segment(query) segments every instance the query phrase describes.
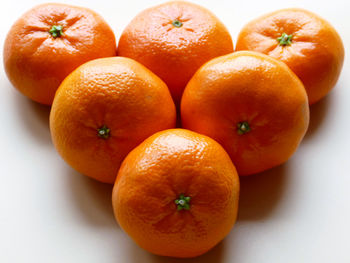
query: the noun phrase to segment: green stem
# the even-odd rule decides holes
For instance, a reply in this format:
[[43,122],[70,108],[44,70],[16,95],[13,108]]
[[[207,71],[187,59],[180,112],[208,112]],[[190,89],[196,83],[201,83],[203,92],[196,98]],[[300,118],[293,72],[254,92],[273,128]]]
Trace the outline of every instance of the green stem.
[[279,38],[278,36],[277,40],[279,43],[279,45],[284,46],[291,45],[293,36],[292,34],[290,35],[289,35],[285,33],[283,33]]
[[183,23],[177,19],[175,19],[172,23],[173,26],[179,28],[183,25]]
[[190,209],[190,204],[189,204],[191,197],[185,196],[183,195],[185,194],[181,194],[178,199],[175,200],[175,204],[177,205],[177,210],[179,210],[179,211],[183,209],[188,210]]
[[237,125],[237,133],[240,135],[246,134],[247,133],[251,131],[251,130],[250,126],[248,122],[244,121],[245,122],[239,122]]
[[110,129],[105,125],[104,124],[101,128],[97,129],[98,135],[99,137],[104,139],[108,139],[110,135]]
[[63,31],[63,27],[59,25],[53,25],[49,31],[50,34],[55,38],[60,37],[64,35],[62,29]]

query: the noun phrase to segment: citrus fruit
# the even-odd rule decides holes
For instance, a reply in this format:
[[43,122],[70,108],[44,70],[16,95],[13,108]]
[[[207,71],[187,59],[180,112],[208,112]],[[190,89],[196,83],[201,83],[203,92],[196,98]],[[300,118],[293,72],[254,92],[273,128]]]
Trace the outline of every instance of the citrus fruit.
[[26,96],[37,102],[44,104],[51,105],[57,88],[65,77],[78,66],[90,60],[103,57],[116,56],[116,46],[114,33],[101,16],[89,9],[62,4],[53,4],[44,4],[34,7],[19,18],[10,29],[4,44],[4,65],[7,75],[13,86]]
[[302,81],[308,94],[309,103],[312,104],[318,101],[326,95],[336,84],[342,68],[344,57],[344,49],[341,38],[332,26],[322,18],[317,15],[305,10],[292,8],[294,9],[287,9],[279,10],[256,19],[247,24],[241,31],[237,41],[236,50],[250,50],[264,53],[285,62]]
[[209,136],[219,142],[228,152],[240,175],[246,175],[260,172],[285,162],[297,148],[307,129],[309,121],[309,112],[307,96],[302,83],[292,71],[282,62],[261,53],[245,51],[237,52],[211,60],[200,68],[189,82],[184,92],[181,104],[181,115],[183,127]]
[[120,225],[140,247],[159,255],[177,257],[193,257],[203,254],[213,247],[227,235],[235,223],[238,208],[239,180],[236,170],[225,150],[216,142],[210,138],[184,129],[172,129],[159,132],[147,139],[128,154],[119,171],[113,191],[112,200],[115,216]]
[[116,57],[93,60],[81,65],[64,80],[57,91],[50,114],[50,126],[53,143],[60,154],[72,167],[83,174],[103,182],[114,183],[120,165],[127,153],[149,136],[158,131],[174,127],[176,119],[175,107],[170,94],[165,83],[150,71],[140,64],[132,59]]
[[233,52],[233,45],[231,37],[228,31],[219,19],[208,10],[202,7],[188,2],[178,1],[172,1],[145,10],[135,17],[124,30],[119,41],[118,48],[118,55],[133,58],[147,67],[161,78],[168,86],[176,104],[180,102],[182,93],[187,83],[195,72],[202,64],[215,57]]

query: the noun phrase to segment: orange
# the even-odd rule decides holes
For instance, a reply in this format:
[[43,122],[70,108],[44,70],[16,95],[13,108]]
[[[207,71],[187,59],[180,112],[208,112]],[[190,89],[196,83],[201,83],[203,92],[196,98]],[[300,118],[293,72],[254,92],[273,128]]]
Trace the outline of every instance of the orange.
[[90,60],[103,57],[116,56],[116,46],[114,33],[101,16],[89,9],[62,4],[43,4],[33,8],[20,17],[11,28],[7,36],[4,46],[4,65],[7,75],[13,86],[26,96],[37,102],[44,104],[51,105],[57,88],[66,76],[78,66]]
[[113,191],[112,200],[115,216],[120,225],[140,247],[159,255],[177,257],[193,257],[203,254],[213,247],[227,235],[233,226],[237,215],[239,188],[239,179],[235,168],[226,152],[219,144],[210,138],[184,129],[173,129],[159,132],[147,139],[132,151],[125,159],[119,171]]
[[228,152],[240,175],[247,175],[257,173],[283,163],[294,153],[307,130],[309,119],[309,110],[307,96],[303,85],[296,75],[283,63],[266,55],[255,52],[243,51],[234,53],[211,60],[200,68],[189,82],[184,92],[181,104],[181,115],[183,127],[209,136],[219,142]]
[[50,125],[52,140],[56,148],[66,162],[83,174],[103,182],[114,183],[120,165],[127,153],[148,137],[158,131],[174,127],[176,119],[176,110],[170,94],[165,83],[142,65],[131,59],[118,57],[95,59],[82,65],[70,74],[62,83],[57,91],[50,114]]
[[317,15],[305,10],[292,8],[294,9],[287,9],[279,10],[256,19],[247,24],[241,31],[237,41],[236,50],[248,50],[261,52],[280,60],[286,63],[301,80],[305,86],[310,104],[317,102],[327,94],[336,84],[342,68],[344,57],[344,48],[340,37],[333,27],[326,21]]
[[161,78],[168,86],[176,104],[180,103],[181,95],[187,83],[195,72],[202,64],[215,57],[233,52],[233,45],[231,37],[227,29],[217,17],[208,10],[200,6],[188,2],[178,1],[172,1],[145,10],[135,17],[124,30],[119,41],[118,48],[118,55],[133,58],[147,67]]

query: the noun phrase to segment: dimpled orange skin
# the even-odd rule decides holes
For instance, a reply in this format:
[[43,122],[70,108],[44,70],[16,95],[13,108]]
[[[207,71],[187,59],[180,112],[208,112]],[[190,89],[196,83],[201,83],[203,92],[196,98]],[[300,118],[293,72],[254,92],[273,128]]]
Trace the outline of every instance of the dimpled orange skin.
[[[283,163],[294,153],[306,132],[309,121],[309,112],[307,96],[303,85],[293,72],[283,63],[266,55],[257,52],[241,51],[211,60],[200,68],[193,77],[185,89],[181,105],[182,127],[204,134],[216,140],[226,149],[237,169],[239,175],[247,175],[257,173]],[[238,126],[245,122],[249,124],[250,132],[247,128],[245,134]]]
[[[78,66],[90,60],[103,57],[116,56],[116,45],[114,33],[105,21],[97,14],[89,9],[62,4],[43,4],[33,8],[20,17],[14,24],[10,30],[7,36],[4,47],[4,65],[7,75],[13,86],[26,96],[35,101],[47,105],[51,105],[56,91],[63,79]],[[55,38],[49,31],[54,25],[63,26],[63,35]]]
[[[236,50],[248,50],[261,52],[285,62],[302,81],[306,89],[310,104],[317,102],[327,94],[335,85],[339,77],[342,68],[344,57],[344,49],[341,38],[332,26],[325,20],[317,15],[305,10],[296,8],[279,10],[256,19],[247,24],[241,31],[237,41]],[[281,46],[276,39],[284,33],[292,36],[291,45]]]
[[[127,153],[148,137],[158,131],[175,127],[176,115],[175,107],[170,94],[164,82],[146,68],[137,62],[128,58],[114,57],[94,60],[86,63],[79,67],[68,76],[59,87],[53,103],[50,115],[50,126],[53,143],[65,161],[78,171],[101,182],[114,183],[120,165]],[[99,136],[99,132],[104,125],[110,130],[107,138]]]
[[[198,68],[206,62],[215,57],[233,52],[233,45],[231,37],[228,31],[218,18],[208,10],[200,6],[188,2],[176,1],[172,1],[145,10],[136,16],[129,24],[123,32],[118,44],[118,55],[135,59],[147,67],[161,78],[168,86],[176,104],[180,103],[182,93],[187,83]],[[172,24],[176,19],[183,24],[179,28]]]
[[[235,168],[226,152],[217,142],[206,136],[182,129],[171,129],[154,134],[133,150],[124,160],[120,170],[113,190],[112,201],[116,218],[120,225],[138,245],[152,253],[164,256],[179,257],[193,257],[203,254],[213,247],[225,237],[233,227],[237,216],[239,187],[239,179]],[[191,198],[189,202],[189,209],[178,210],[175,201],[182,194]]]

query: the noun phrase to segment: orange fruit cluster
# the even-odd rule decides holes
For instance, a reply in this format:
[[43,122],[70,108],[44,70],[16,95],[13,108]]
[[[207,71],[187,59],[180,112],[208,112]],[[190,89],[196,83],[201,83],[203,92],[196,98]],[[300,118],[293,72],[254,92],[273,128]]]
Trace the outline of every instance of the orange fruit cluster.
[[335,29],[321,17],[303,9],[283,9],[249,22],[239,34],[235,52],[229,31],[218,18],[207,9],[188,2],[172,1],[147,9],[134,18],[121,35],[117,49],[114,33],[101,16],[89,9],[60,4],[44,4],[27,11],[10,29],[4,45],[4,64],[7,75],[14,87],[34,101],[52,106],[50,116],[50,127],[53,144],[64,160],[81,173],[102,182],[114,184],[112,202],[116,219],[121,226],[140,247],[159,255],[177,257],[195,257],[208,251],[223,239],[231,230],[237,218],[239,194],[239,176],[255,174],[286,162],[296,150],[304,137],[309,123],[309,105],[319,101],[334,87],[340,74],[344,58],[343,44]]

